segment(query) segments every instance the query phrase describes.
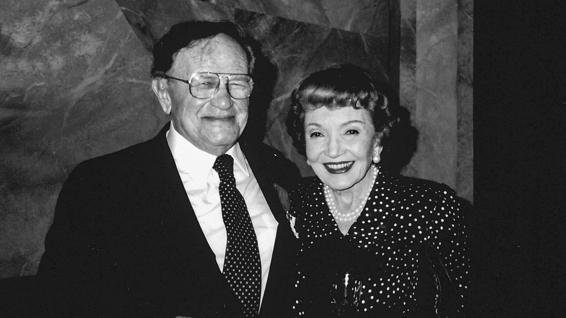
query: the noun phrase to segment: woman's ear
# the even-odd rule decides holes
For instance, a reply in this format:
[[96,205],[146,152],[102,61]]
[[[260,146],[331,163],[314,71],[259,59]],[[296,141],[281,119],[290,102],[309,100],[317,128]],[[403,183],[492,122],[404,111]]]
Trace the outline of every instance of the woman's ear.
[[163,110],[167,114],[171,114],[172,105],[171,98],[167,89],[167,80],[162,78],[154,78],[152,81],[152,89],[160,104]]

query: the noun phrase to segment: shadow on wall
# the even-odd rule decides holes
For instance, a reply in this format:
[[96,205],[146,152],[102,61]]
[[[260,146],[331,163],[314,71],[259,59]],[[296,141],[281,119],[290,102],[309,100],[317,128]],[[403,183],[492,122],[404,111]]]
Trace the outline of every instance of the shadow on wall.
[[278,70],[276,65],[270,61],[267,57],[261,50],[260,43],[253,39],[250,40],[255,59],[255,65],[252,74],[254,81],[254,88],[249,103],[250,107],[249,112],[249,116],[245,131],[242,136],[242,139],[257,142],[262,142],[266,134],[266,130],[267,116],[270,104],[273,97],[274,88],[278,78]]
[[[279,72],[277,66],[262,52],[260,43],[256,39],[251,38],[249,43],[252,47],[255,59],[254,68],[252,74],[254,81],[254,88],[249,103],[248,121],[241,139],[242,142],[260,143],[264,144],[264,139],[267,133],[267,126],[268,114],[278,77]],[[291,188],[298,182],[299,171],[295,163],[287,158],[282,152],[272,147],[272,152],[278,156],[277,163],[281,166],[273,167],[272,172],[280,182],[282,182],[281,186]]]
[[400,174],[403,168],[408,165],[417,149],[418,133],[417,129],[411,125],[409,110],[401,106],[397,106],[392,111],[396,112],[396,115],[399,119],[396,125],[392,128],[388,137],[383,142],[383,147],[381,163],[383,169],[393,174]]

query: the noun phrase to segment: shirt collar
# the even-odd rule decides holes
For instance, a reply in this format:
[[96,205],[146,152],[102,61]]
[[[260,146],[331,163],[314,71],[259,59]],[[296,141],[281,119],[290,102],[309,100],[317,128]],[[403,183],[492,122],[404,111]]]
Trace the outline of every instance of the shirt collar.
[[[205,182],[213,169],[212,168],[217,157],[209,153],[198,148],[180,134],[174,127],[172,122],[166,134],[167,141],[179,172],[186,174],[193,180],[197,182]],[[243,173],[246,177],[250,176],[250,168],[238,143],[237,143],[226,152],[234,158],[234,173],[239,172]]]

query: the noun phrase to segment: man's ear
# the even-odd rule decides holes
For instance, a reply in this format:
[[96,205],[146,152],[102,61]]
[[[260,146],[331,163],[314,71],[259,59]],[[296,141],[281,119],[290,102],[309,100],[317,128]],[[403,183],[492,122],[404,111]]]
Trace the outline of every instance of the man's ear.
[[172,106],[171,98],[167,89],[167,83],[166,79],[160,78],[154,78],[152,81],[152,89],[158,100],[163,110],[166,114],[170,114]]

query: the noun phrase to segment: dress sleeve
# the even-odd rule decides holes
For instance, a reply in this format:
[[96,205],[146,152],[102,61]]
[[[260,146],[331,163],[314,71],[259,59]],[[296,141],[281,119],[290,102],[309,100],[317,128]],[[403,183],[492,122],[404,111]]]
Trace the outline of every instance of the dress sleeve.
[[438,254],[443,271],[445,271],[455,290],[457,307],[457,312],[464,313],[464,306],[468,300],[470,273],[470,267],[469,244],[467,227],[465,221],[465,216],[468,206],[464,201],[456,197],[453,190],[445,186],[438,190],[437,202],[429,227],[431,236],[430,239],[430,245]]

